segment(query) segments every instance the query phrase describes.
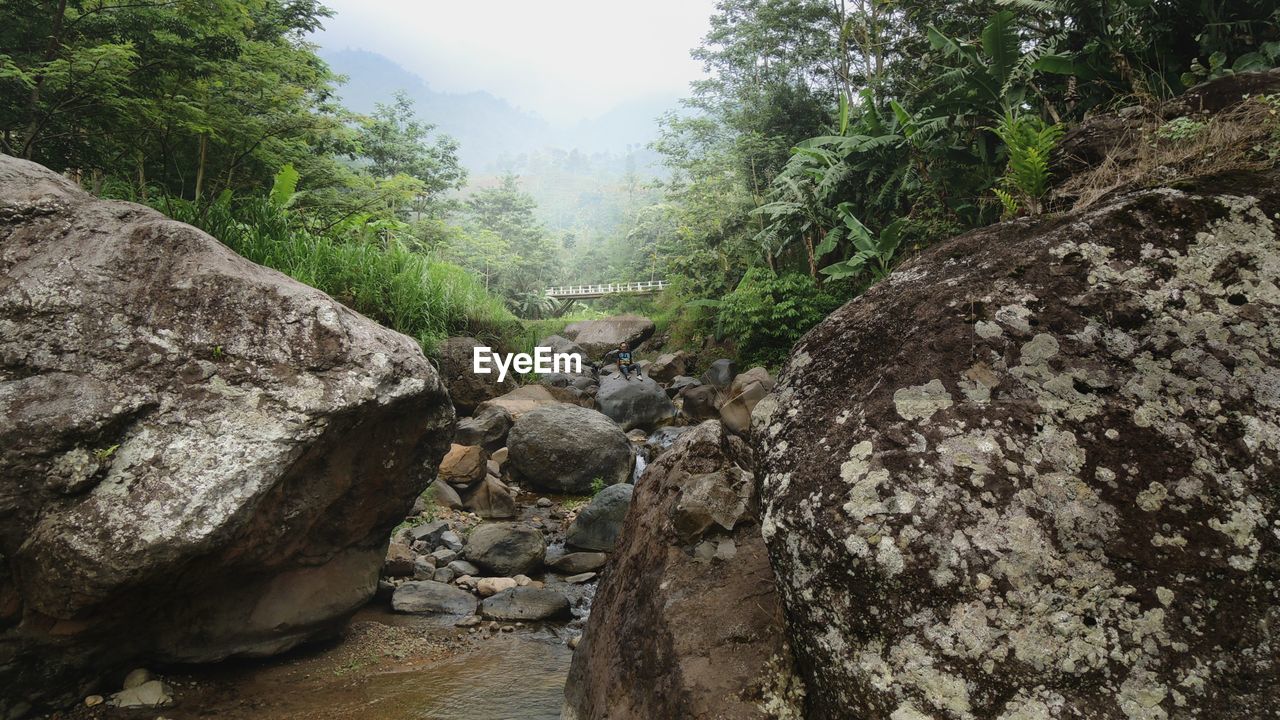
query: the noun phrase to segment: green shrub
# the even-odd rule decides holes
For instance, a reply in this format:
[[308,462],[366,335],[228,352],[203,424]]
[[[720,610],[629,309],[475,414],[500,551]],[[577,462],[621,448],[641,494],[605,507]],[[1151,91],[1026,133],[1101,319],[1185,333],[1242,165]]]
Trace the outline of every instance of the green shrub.
[[818,286],[811,277],[798,273],[788,273],[778,276],[766,268],[753,268],[746,273],[736,288],[719,302],[718,325],[721,336],[730,338],[736,343],[740,360],[747,364],[761,364],[776,368],[786,357],[794,343],[806,332],[842,303],[840,298]]

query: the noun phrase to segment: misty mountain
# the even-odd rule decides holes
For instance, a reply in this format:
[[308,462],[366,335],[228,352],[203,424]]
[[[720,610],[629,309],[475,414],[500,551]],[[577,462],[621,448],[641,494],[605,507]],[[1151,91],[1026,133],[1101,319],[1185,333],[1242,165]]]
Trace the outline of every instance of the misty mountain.
[[[346,76],[348,81],[338,90],[343,102],[354,111],[368,113],[380,102],[388,103],[396,91],[403,90],[414,100],[418,116],[459,141],[461,161],[476,174],[520,165],[523,157],[552,148],[592,155],[605,153],[620,156],[633,152],[649,155],[642,149],[657,136],[657,117],[678,104],[676,97],[651,97],[628,101],[598,117],[567,126],[554,125],[535,114],[515,107],[506,100],[484,91],[450,93],[433,90],[425,79],[375,52],[350,49],[335,51],[322,49],[320,53],[336,73]],[[645,175],[650,163],[641,160],[638,170]]]

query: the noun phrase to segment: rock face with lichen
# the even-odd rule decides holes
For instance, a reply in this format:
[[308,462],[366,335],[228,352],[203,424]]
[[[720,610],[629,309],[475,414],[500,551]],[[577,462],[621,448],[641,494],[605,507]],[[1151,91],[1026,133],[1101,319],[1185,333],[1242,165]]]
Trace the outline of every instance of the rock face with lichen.
[[753,435],[762,478],[763,529],[783,597],[811,718],[973,719],[1108,718],[1270,718],[1280,691],[1280,256],[1278,176],[1255,174],[1121,196],[1088,212],[994,226],[937,246],[828,318],[796,346],[775,392],[755,409]]
[[798,718],[802,689],[792,670],[778,595],[759,527],[750,451],[742,440],[726,432],[717,421],[708,421],[682,434],[649,468],[637,484],[624,527],[595,598],[587,627],[572,661],[562,716],[568,720],[682,718]]
[[0,717],[19,712],[27,705],[87,694],[97,677],[137,662],[200,662],[236,655],[267,655],[333,630],[374,593],[389,534],[431,478],[452,432],[453,412],[445,390],[415,342],[353,313],[324,294],[241,258],[207,235],[135,204],[98,201],[41,166],[0,155]]

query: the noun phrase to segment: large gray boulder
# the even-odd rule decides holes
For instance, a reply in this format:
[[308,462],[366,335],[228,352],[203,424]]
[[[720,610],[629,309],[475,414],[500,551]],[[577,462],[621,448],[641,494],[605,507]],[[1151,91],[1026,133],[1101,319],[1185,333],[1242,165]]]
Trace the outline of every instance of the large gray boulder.
[[[644,482],[635,489],[633,506],[597,591],[582,639],[574,655],[565,690],[564,718],[731,718],[738,720],[801,718],[803,690],[792,668],[782,608],[759,525],[749,449],[712,420],[690,430],[648,468]],[[695,530],[682,509],[696,505],[707,510],[709,496],[735,499],[714,513],[721,520]]]
[[475,348],[485,346],[478,339],[467,337],[451,337],[442,342],[437,349],[441,377],[448,389],[454,405],[459,415],[470,415],[480,403],[508,392],[516,388],[517,383],[510,374],[499,383],[496,370],[487,374],[474,373],[473,353]]
[[554,404],[540,407],[529,412],[517,420],[508,437],[508,459],[503,470],[516,480],[545,491],[569,493],[584,493],[590,490],[594,479],[598,478],[608,485],[630,479],[634,455],[625,433],[607,417],[596,411],[568,404]]
[[481,616],[489,619],[503,621],[536,621],[558,619],[569,619],[571,614],[569,600],[563,594],[551,589],[528,586],[506,589],[481,601],[479,611]]
[[579,512],[571,524],[566,535],[566,542],[569,546],[585,550],[608,552],[613,549],[621,530],[633,493],[633,485],[623,483],[604,488]]
[[481,568],[496,575],[509,577],[519,574],[533,574],[541,569],[546,551],[546,542],[541,532],[530,526],[519,523],[491,523],[479,526],[470,533],[463,551],[464,557]]
[[601,319],[581,321],[568,325],[563,332],[564,336],[571,340],[579,346],[592,358],[598,358],[610,350],[614,349],[622,342],[628,342],[633,349],[653,334],[655,327],[653,321],[644,317],[633,315],[620,315]]
[[553,335],[542,339],[537,343],[537,347],[547,347],[554,354],[561,354],[577,356],[584,371],[588,369],[588,364],[592,359],[583,348],[571,340],[559,335]]
[[459,419],[455,430],[454,443],[466,446],[480,446],[491,453],[499,449],[505,445],[507,435],[513,423],[512,415],[506,408],[496,405],[488,405],[477,410],[472,417]]
[[648,375],[658,382],[665,383],[671,382],[677,377],[686,375],[692,365],[693,357],[687,352],[682,350],[674,353],[665,353],[657,357],[647,369]]
[[389,535],[431,479],[453,431],[453,409],[435,371],[414,342],[349,310],[322,293],[241,258],[208,235],[136,204],[97,201],[63,178],[35,164],[0,155],[0,716],[24,702],[55,702],[85,693],[102,672],[138,661],[193,662],[273,654],[339,628],[345,618],[374,594]]
[[806,717],[1080,718],[1258,718],[1273,715],[1280,688],[1277,630],[1280,619],[1280,295],[1280,178],[1272,171],[1118,196],[1085,213],[1007,223],[964,235],[924,253],[819,324],[796,346],[773,395],[756,406],[753,432],[764,500],[763,531],[778,577],[806,690]]
[[677,414],[677,410],[662,387],[655,381],[642,375],[623,378],[619,373],[602,377],[596,396],[596,401],[600,411],[620,425],[624,430],[639,429],[649,430],[672,421]]
[[404,583],[398,586],[393,593],[391,602],[393,610],[400,613],[469,615],[474,613],[477,607],[477,600],[471,593],[448,584],[431,580],[423,580]]

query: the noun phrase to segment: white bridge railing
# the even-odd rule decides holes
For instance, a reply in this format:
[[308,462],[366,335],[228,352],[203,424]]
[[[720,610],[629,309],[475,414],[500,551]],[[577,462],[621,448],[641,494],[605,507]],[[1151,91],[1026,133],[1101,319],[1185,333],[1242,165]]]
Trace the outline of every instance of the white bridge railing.
[[546,294],[553,298],[593,298],[613,294],[645,294],[658,292],[666,288],[669,283],[663,279],[637,282],[577,285],[552,287],[547,289]]

